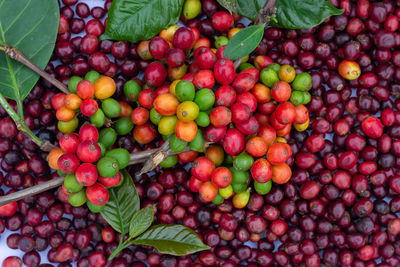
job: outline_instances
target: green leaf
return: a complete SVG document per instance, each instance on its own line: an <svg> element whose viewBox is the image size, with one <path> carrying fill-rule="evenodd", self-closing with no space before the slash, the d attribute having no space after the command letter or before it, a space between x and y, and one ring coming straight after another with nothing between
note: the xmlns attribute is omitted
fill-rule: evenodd
<svg viewBox="0 0 400 267"><path fill-rule="evenodd" d="M306 29L311 28L320 24L326 19L331 16L335 15L339 15L343 13L343 10L336 9L329 1L319 0L278 0L276 4L277 12L276 14L277 22L273 21L269 22L271 26L290 29Z"/></svg>
<svg viewBox="0 0 400 267"><path fill-rule="evenodd" d="M329 1L323 0L277 0L275 7L277 8L276 17L269 22L269 25L282 28L295 29L308 29L321 24L324 20L333 15L339 15L343 13L343 10L336 9ZM252 20L255 20L259 10L266 4L266 0L237 0L237 10L239 14Z"/></svg>
<svg viewBox="0 0 400 267"><path fill-rule="evenodd" d="M117 231L124 234L128 232L130 223L133 217L140 207L140 200L137 193L136 189L131 177L128 172L124 170L121 174L124 176L124 180L121 186L109 189L109 200L101 212L101 214L108 223Z"/></svg>
<svg viewBox="0 0 400 267"><path fill-rule="evenodd" d="M105 39L120 40L135 42L152 38L162 30L173 24L178 22L184 0L114 0L111 5L108 15L107 27L105 33L99 38L103 40Z"/></svg>
<svg viewBox="0 0 400 267"><path fill-rule="evenodd" d="M254 25L245 28L241 30L230 39L224 51L223 56L231 60L235 60L243 57L251 53L258 45L262 39L264 33L264 29L265 25Z"/></svg>
<svg viewBox="0 0 400 267"><path fill-rule="evenodd" d="M43 0L39 1L31 0L0 0L0 43L15 47L23 53L28 58L41 68L44 69L48 62L53 51L58 31L59 17L59 8L57 0ZM22 99L26 97L35 84L40 76L20 63L6 56L4 52L0 51L0 92L7 97L15 100L19 97L16 91L19 88Z"/></svg>
<svg viewBox="0 0 400 267"><path fill-rule="evenodd" d="M159 225L155 225L150 228L140 236L133 241L134 244L147 245L155 247L159 252L165 254L169 254L178 256L190 254L211 248L205 245L194 231L187 227L182 225L165 225L161 224Z"/></svg>
<svg viewBox="0 0 400 267"><path fill-rule="evenodd" d="M147 229L150 227L153 221L153 215L154 217L153 210L154 210L153 206L152 206L141 209L134 216L130 224L129 231L130 238L133 238L141 234Z"/></svg>
<svg viewBox="0 0 400 267"><path fill-rule="evenodd" d="M231 13L231 14L236 12L237 10L237 0L217 0L217 2Z"/></svg>
<svg viewBox="0 0 400 267"><path fill-rule="evenodd" d="M240 15L250 19L253 20L257 17L258 11L265 5L266 1L267 0L237 0L237 10Z"/></svg>

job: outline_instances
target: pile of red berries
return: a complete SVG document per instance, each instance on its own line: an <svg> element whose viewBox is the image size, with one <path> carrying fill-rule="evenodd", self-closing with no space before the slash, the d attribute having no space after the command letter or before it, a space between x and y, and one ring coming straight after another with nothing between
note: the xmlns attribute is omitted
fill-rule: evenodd
<svg viewBox="0 0 400 267"><path fill-rule="evenodd" d="M97 40L104 30L103 20L112 1L106 1L104 7L91 8L74 0L63 0L59 33L55 54L62 64L47 66L46 71L68 85L79 84L77 75L97 85L85 76L92 69L115 80L115 92L113 97L126 112L116 117L104 115L110 119L121 120L109 145L105 150L101 144L114 128L98 129L98 140L82 140L78 134L58 132L55 118L84 115L82 105L86 98L75 93L82 101L79 110L74 107L79 100L74 96L56 96L49 82L40 81L25 102L27 106L26 122L39 136L62 144L66 139L79 145L88 141L100 147L101 159L109 149L124 148L131 153L161 146L164 133L197 138L199 130L204 136L203 142L169 139L178 156L171 155L162 165L172 169L155 168L156 175L133 176L143 207L156 205L155 219L159 223L180 223L194 229L212 249L194 255L177 257L162 255L145 247L135 246L124 250L111 263L106 260L122 237L112 231L101 216L90 211L86 206L74 207L68 203L68 194L86 185L78 183L77 170L80 165L97 163L83 161L76 150L70 153L78 160L70 184L66 184L56 193L51 191L19 201L12 205L0 222L0 230L18 231L7 238L8 247L24 251L23 261L27 266L38 266L41 261L39 253L49 247L48 260L69 267L74 261L79 266L145 266L145 261L151 266L307 266L372 266L389 267L399 265L400 247L400 174L400 100L400 64L399 1L343 0L330 0L333 5L344 10L342 15L332 17L313 29L301 30L285 30L269 27L257 49L244 60L238 74L232 73L221 78L220 65L223 61L225 71L232 63L222 57L224 44L244 26L213 0L186 0L192 4L200 4L199 14L189 19L181 18L187 27L172 26L151 40L134 43ZM1 168L7 172L0 180L12 192L47 180L57 175L51 174L44 161L46 155L39 153L32 142L20 135L11 119L0 108L0 142ZM252 173L251 167L266 160L273 165L287 164L292 172L290 180L283 184L257 183L258 175ZM165 127L182 120L177 108L187 100L190 108L198 106L198 114L191 121L188 135L176 134L176 127ZM310 74L311 89L301 90L288 80L282 79L280 73L291 66L297 76ZM280 101L284 93L275 94L265 77L275 76L271 70L278 75L279 92L291 92L290 98ZM291 104L300 111L309 111L309 120L293 120ZM60 112L50 111L52 99L63 98ZM179 97L191 84L194 88L194 98ZM257 135L247 134L249 126L258 125ZM4 264L20 263L20 258L8 258ZM193 161L190 173L183 169L184 163ZM174 115L162 114L163 107L172 108ZM186 62L190 44L194 62ZM99 174L95 184L107 186ZM139 170L140 165L127 169L133 174ZM242 149L238 154L232 150L238 143ZM196 102L196 96L201 90L205 96ZM212 106L202 109L201 104L212 102ZM97 98L97 108L106 113ZM134 76L144 71L143 80ZM127 132L119 126L129 124ZM184 36L184 42L173 37ZM256 84L249 89L247 81ZM185 147L198 149L187 152ZM74 36L85 31L85 36Z"/></svg>

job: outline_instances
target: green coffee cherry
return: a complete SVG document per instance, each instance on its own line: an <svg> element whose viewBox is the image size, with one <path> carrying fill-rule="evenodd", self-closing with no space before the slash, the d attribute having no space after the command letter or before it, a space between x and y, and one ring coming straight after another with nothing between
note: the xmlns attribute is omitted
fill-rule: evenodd
<svg viewBox="0 0 400 267"><path fill-rule="evenodd" d="M71 193L68 198L69 203L74 207L78 207L83 205L87 200L87 196L86 195L85 190L81 189L83 190L81 190L77 192Z"/></svg>
<svg viewBox="0 0 400 267"><path fill-rule="evenodd" d="M71 93L76 93L76 89L79 82L82 81L82 78L77 76L73 76L69 79L68 84L68 88Z"/></svg>
<svg viewBox="0 0 400 267"><path fill-rule="evenodd" d="M115 129L119 135L125 135L129 134L132 130L134 126L134 124L131 119L130 117L122 117L124 118L119 118L115 123Z"/></svg>
<svg viewBox="0 0 400 267"><path fill-rule="evenodd" d="M118 173L119 169L119 164L117 160L111 157L107 156L106 156L102 158L101 157L97 164L97 168L99 175L105 177L109 177L113 176Z"/></svg>
<svg viewBox="0 0 400 267"><path fill-rule="evenodd" d="M102 109L106 116L110 117L111 118L115 118L119 116L121 112L121 107L117 100L110 98L106 99L102 102Z"/></svg>
<svg viewBox="0 0 400 267"><path fill-rule="evenodd" d="M246 171L250 169L254 162L254 158L245 152L242 152L242 153L235 157L233 161L233 165L237 170Z"/></svg>
<svg viewBox="0 0 400 267"><path fill-rule="evenodd" d="M160 163L160 166L164 168L169 168L175 166L178 162L178 157L175 155L171 155L169 156Z"/></svg>
<svg viewBox="0 0 400 267"><path fill-rule="evenodd" d="M99 133L99 137L98 142L101 143L107 148L111 147L116 141L117 139L117 135L114 129L112 128L103 128Z"/></svg>
<svg viewBox="0 0 400 267"><path fill-rule="evenodd" d="M265 68L261 71L260 76L260 78L263 84L270 88L278 81L280 80L276 71L270 68Z"/></svg>
<svg viewBox="0 0 400 267"><path fill-rule="evenodd" d="M116 148L106 152L106 156L113 158L117 161L120 169L123 169L128 166L130 160L130 156L129 152L125 149L121 148Z"/></svg>
<svg viewBox="0 0 400 267"><path fill-rule="evenodd" d="M310 90L312 86L312 82L311 75L305 72L304 72L297 75L291 85L294 90L302 91L306 91Z"/></svg>
<svg viewBox="0 0 400 267"><path fill-rule="evenodd" d="M64 181L64 185L65 187L70 193L77 192L83 189L83 186L80 184L78 182L74 174L67 174L65 177Z"/></svg>
<svg viewBox="0 0 400 267"><path fill-rule="evenodd" d="M185 142L176 137L176 135L172 133L169 144L171 151L176 153L181 152L186 148L187 144L187 142Z"/></svg>
<svg viewBox="0 0 400 267"><path fill-rule="evenodd" d="M92 124L93 124L98 128L102 127L104 125L105 121L105 116L103 111L99 108L94 115L90 116L90 120Z"/></svg>
<svg viewBox="0 0 400 267"><path fill-rule="evenodd" d="M198 16L200 14L201 10L201 1L199 0L186 0L183 7L183 12L182 12L184 17L189 20L194 18Z"/></svg>
<svg viewBox="0 0 400 267"><path fill-rule="evenodd" d="M136 81L130 80L125 83L124 86L123 90L125 95L128 99L129 101L134 102L138 100L138 96L140 93L142 89L138 83Z"/></svg>
<svg viewBox="0 0 400 267"><path fill-rule="evenodd" d="M102 211L104 209L104 205L102 206L96 205L89 201L86 202L86 203L89 210L94 213L98 213Z"/></svg>
<svg viewBox="0 0 400 267"><path fill-rule="evenodd" d="M92 71L87 72L84 78L86 80L88 80L94 84L100 77L100 74L96 71L92 70Z"/></svg>

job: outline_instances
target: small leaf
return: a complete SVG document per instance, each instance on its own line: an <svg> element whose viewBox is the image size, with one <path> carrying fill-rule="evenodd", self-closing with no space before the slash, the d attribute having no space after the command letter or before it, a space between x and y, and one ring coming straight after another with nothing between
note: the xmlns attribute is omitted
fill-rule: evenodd
<svg viewBox="0 0 400 267"><path fill-rule="evenodd" d="M108 19L105 33L99 38L103 40L107 39L128 41L135 42L152 38L162 30L173 24L178 22L184 0L114 0L112 3L108 13Z"/></svg>
<svg viewBox="0 0 400 267"><path fill-rule="evenodd" d="M140 236L133 241L134 244L154 246L160 253L173 255L178 256L190 254L211 248L205 245L194 231L187 227L182 225L155 225L150 228Z"/></svg>
<svg viewBox="0 0 400 267"><path fill-rule="evenodd" d="M109 189L109 200L101 212L101 214L108 223L117 231L121 233L128 233L130 223L133 217L140 207L140 200L137 193L136 189L131 177L128 172L124 170L120 173L124 176L124 180L122 185L118 187Z"/></svg>
<svg viewBox="0 0 400 267"><path fill-rule="evenodd" d="M265 25L254 25L245 28L241 30L230 39L224 51L223 56L231 60L235 60L243 57L251 53L258 45L262 39L264 33L264 29Z"/></svg>
<svg viewBox="0 0 400 267"><path fill-rule="evenodd" d="M250 19L253 20L257 17L258 11L265 5L266 1L267 0L237 0L237 10L240 15Z"/></svg>
<svg viewBox="0 0 400 267"><path fill-rule="evenodd" d="M231 13L231 14L236 12L237 10L237 0L217 0L217 2Z"/></svg>
<svg viewBox="0 0 400 267"><path fill-rule="evenodd" d="M46 66L52 54L54 47L58 31L59 17L59 8L57 0L43 0L39 1L25 0L0 0L0 43L15 47L20 51L28 58L42 69ZM4 52L0 50L0 92L6 97L16 100L18 97L16 90L20 90L21 99L25 98L39 79L39 75L34 72L20 63L6 56Z"/></svg>
<svg viewBox="0 0 400 267"><path fill-rule="evenodd" d="M343 10L336 9L329 1L321 0L278 0L276 4L277 11L276 15L277 19L277 22L271 21L270 25L272 26L289 29L307 29L312 28L320 24L329 17L333 15L339 15L343 13Z"/></svg>
<svg viewBox="0 0 400 267"><path fill-rule="evenodd" d="M147 229L150 227L153 221L153 215L154 217L153 210L153 206L152 206L141 209L134 216L130 224L129 231L130 238L133 238L141 234Z"/></svg>

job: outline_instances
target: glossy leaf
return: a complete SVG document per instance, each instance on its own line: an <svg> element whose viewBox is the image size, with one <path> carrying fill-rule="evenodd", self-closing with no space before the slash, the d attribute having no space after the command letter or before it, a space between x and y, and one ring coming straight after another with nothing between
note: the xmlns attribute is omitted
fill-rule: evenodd
<svg viewBox="0 0 400 267"><path fill-rule="evenodd" d="M184 0L114 0L111 5L108 15L107 27L105 32L99 39L103 39L121 40L135 42L152 38L162 30L173 24L178 22Z"/></svg>
<svg viewBox="0 0 400 267"><path fill-rule="evenodd" d="M236 12L237 10L237 0L217 0L218 3L229 11L231 14Z"/></svg>
<svg viewBox="0 0 400 267"><path fill-rule="evenodd" d="M224 57L231 60L235 60L243 57L251 53L258 45L262 39L264 33L264 29L265 25L254 25L245 28L241 30L230 39L224 51Z"/></svg>
<svg viewBox="0 0 400 267"><path fill-rule="evenodd" d="M329 1L319 0L278 0L276 4L277 11L276 15L277 21L271 21L269 25L282 28L293 29L306 29L311 28L320 24L326 19L331 16L335 15L339 15L343 13L343 10L336 9Z"/></svg>
<svg viewBox="0 0 400 267"><path fill-rule="evenodd" d="M128 233L130 223L133 217L140 207L140 200L137 193L136 189L131 177L128 172L124 170L120 173L125 177L123 183L121 186L109 189L109 200L101 212L101 214L108 223L117 231L121 233Z"/></svg>
<svg viewBox="0 0 400 267"><path fill-rule="evenodd" d="M155 225L150 228L145 232L133 241L134 244L147 245L155 247L160 253L165 254L169 254L178 256L190 254L211 248L204 244L195 232L189 228L185 226L181 225L162 225Z"/></svg>
<svg viewBox="0 0 400 267"><path fill-rule="evenodd" d="M271 20L269 25L282 28L297 29L308 29L321 24L324 20L333 15L339 15L343 13L343 11L335 8L329 1L323 0L277 0L275 7L277 8L276 16L276 20ZM239 14L254 21L259 11L265 4L267 0L237 0L237 10Z"/></svg>
<svg viewBox="0 0 400 267"><path fill-rule="evenodd" d="M57 0L43 0L39 1L29 0L0 0L0 43L15 47L23 53L28 58L43 70L47 64L53 51L58 31L59 17L59 8ZM10 58L0 51L0 92L5 96L14 100L18 98L18 94L14 91L19 87L21 98L25 98L39 79L39 75L34 72L20 63Z"/></svg>
<svg viewBox="0 0 400 267"><path fill-rule="evenodd" d="M267 0L237 0L237 12L242 16L243 16L252 20L255 20L259 10L265 5L266 1Z"/></svg>
<svg viewBox="0 0 400 267"><path fill-rule="evenodd" d="M130 238L133 238L141 234L147 229L150 227L153 221L153 215L154 217L153 210L154 210L153 206L152 206L141 209L134 216L130 224L129 233Z"/></svg>

